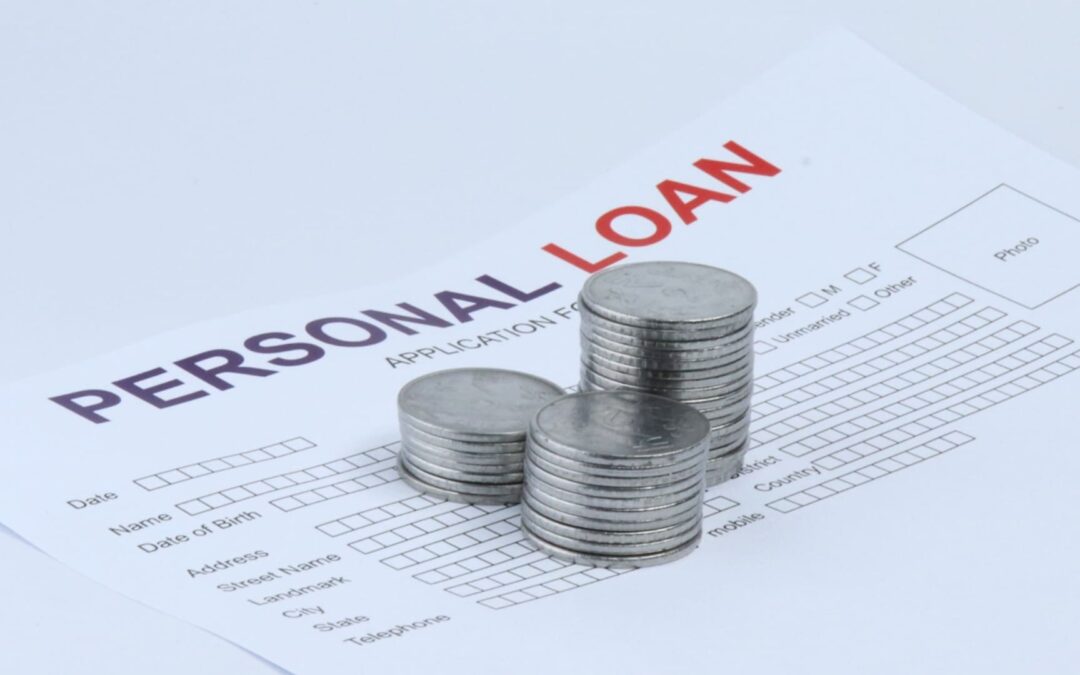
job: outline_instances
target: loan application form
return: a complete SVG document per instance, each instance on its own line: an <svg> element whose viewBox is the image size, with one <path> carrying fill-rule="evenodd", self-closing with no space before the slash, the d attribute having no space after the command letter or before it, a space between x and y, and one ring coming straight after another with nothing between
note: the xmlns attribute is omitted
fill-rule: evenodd
<svg viewBox="0 0 1080 675"><path fill-rule="evenodd" d="M89 362L14 385L3 392L0 520L40 549L114 590L184 619L296 673L564 673L797 672L804 657L831 658L836 672L1063 672L1076 658L1077 603L1080 350L1080 174L956 105L845 33L835 33L792 57L701 119L562 203L455 259L401 281L254 311L169 333ZM415 493L396 476L395 393L410 378L444 367L485 366L524 369L572 388L578 372L576 292L591 270L648 259L691 260L729 268L753 280L759 289L752 443L742 475L707 492L704 539L697 553L670 566L613 571L558 562L535 550L519 533L517 508L452 504Z"/></svg>

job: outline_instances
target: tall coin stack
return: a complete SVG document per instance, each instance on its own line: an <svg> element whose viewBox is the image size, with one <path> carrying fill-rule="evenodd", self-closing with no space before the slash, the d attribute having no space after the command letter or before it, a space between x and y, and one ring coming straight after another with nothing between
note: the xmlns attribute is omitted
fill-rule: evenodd
<svg viewBox="0 0 1080 675"><path fill-rule="evenodd" d="M412 380L397 395L402 446L398 458L398 471L404 481L419 491L452 501L476 504L516 503L521 499L526 434L530 419L540 407L564 394L563 389L546 380L516 371L481 368L462 368L435 372Z"/></svg>
<svg viewBox="0 0 1080 675"><path fill-rule="evenodd" d="M557 558L581 564L616 567L639 567L672 561L694 550L701 538L702 506L710 424L706 418L690 406L662 397L630 391L579 393L565 396L541 408L529 427L525 467L525 488L522 504L522 530L539 549Z"/></svg>
<svg viewBox="0 0 1080 675"><path fill-rule="evenodd" d="M756 304L756 291L752 284L737 274L710 266L681 262L645 262L614 267L589 277L580 294L582 361L581 387L586 391L621 389L653 393L687 403L703 413L712 425L707 475L708 486L725 481L741 470L749 433L749 411L753 382L753 314Z"/></svg>

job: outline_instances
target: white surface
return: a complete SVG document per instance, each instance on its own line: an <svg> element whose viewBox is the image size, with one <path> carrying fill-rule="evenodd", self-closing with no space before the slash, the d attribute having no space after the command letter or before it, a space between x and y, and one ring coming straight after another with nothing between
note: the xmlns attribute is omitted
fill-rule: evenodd
<svg viewBox="0 0 1080 675"><path fill-rule="evenodd" d="M775 3L769 8L617 3L524 9L487 4L375 9L351 3L267 7L265 3L148 8L134 3L41 4L0 9L0 80L6 101L0 112L5 132L0 160L4 326L9 356L1 370L9 379L80 359L163 330L248 307L366 283L439 258L562 196L696 115L826 25L841 22L955 98L1065 160L1080 164L1074 30L1080 11L1073 3L937 3L875 11L859 3ZM27 672L76 672L101 663L111 672L189 672L201 667L258 672L267 666L198 630L111 594L4 538L4 652ZM231 173L297 181L304 200L276 191L230 192ZM305 183L312 161L333 163L341 182L314 186ZM273 199L280 217L256 222L245 219L246 203ZM355 120L354 136L326 138L319 128L341 118ZM55 203L79 204L86 216L78 222L50 217ZM111 176L109 189L86 195L80 185L88 173ZM261 273L237 279L229 267L240 256ZM207 144L225 128L235 142ZM265 114L241 115L255 100ZM55 593L56 602L42 602L41 590Z"/></svg>
<svg viewBox="0 0 1080 675"><path fill-rule="evenodd" d="M916 600L935 614L879 606L878 629L834 662L835 648L819 638L800 650L800 658L838 675L908 674L911 660L934 654L940 662L920 672L1010 674L1039 665L1045 673L1072 673L1077 645L1031 623L1076 626L1078 606L1045 601L1080 594L1074 489L1035 487L1049 477L1080 475L1080 428L1060 423L1080 389L1080 293L1069 293L1035 310L1023 307L1026 294L1061 246L1080 255L1080 241L1062 241L1029 251L1026 269L992 294L928 265L893 246L998 184L1017 185L1067 213L1080 213L1080 173L971 114L851 36L837 30L815 41L680 132L494 239L403 280L258 309L164 334L83 364L25 381L0 393L4 437L22 453L0 456L0 519L43 549L108 586L220 635L295 673L347 675L357 671L560 674L597 659L622 675L705 671L721 661L739 672L752 663L771 675L791 670L783 659L749 656L777 644L800 644L828 604L860 609L884 590ZM756 281L759 317L788 314L755 330L756 372L750 461L771 461L707 493L705 537L695 554L673 565L628 572L565 565L523 545L518 506L478 507L427 499L402 482L394 466L398 429L394 393L411 378L444 367L520 367L565 385L578 378L579 329L571 308L586 272L540 249L550 241L590 258L613 250L589 222L624 203L647 205L673 222L652 245L625 249L627 260L676 259L724 265ZM874 567L851 567L864 551L910 539L888 526L837 542L824 556L846 570L845 581L814 597L803 592L824 550L808 545L885 514L902 514L913 528L958 541L957 549L913 548L945 586L996 589L1012 586L1000 617L984 627L980 604L997 596L957 597L909 574L909 554ZM405 300L450 322L399 328L375 315L366 330L337 325L328 334L368 342L347 347L316 329L320 317L353 317ZM322 349L313 364L257 351L247 336L282 330ZM222 392L183 357L221 346L254 370L226 375ZM112 399L93 421L49 402L49 397L93 387ZM736 152L760 154L755 173L720 177L690 165L702 157L732 161ZM120 383L153 365L164 369L147 380L177 406L160 411ZM836 633L855 632L863 623L845 610L830 617ZM1023 445L1022 460L1037 480L1017 480L1018 443L1037 436L1050 440ZM657 186L664 177L682 182L679 197L661 198ZM1004 522L1018 522L1006 551L995 541ZM626 215L614 228L644 237L640 221ZM514 559L490 563L493 547L518 546ZM695 186L709 189L718 202L686 203ZM453 303L445 289L501 301ZM900 636L917 626L930 635L911 645ZM968 248L984 246L995 230L983 226ZM648 641L626 641L661 616ZM1068 267L1056 281L1080 282L1080 270ZM522 291L481 282L483 272ZM160 522L121 528L161 513Z"/></svg>

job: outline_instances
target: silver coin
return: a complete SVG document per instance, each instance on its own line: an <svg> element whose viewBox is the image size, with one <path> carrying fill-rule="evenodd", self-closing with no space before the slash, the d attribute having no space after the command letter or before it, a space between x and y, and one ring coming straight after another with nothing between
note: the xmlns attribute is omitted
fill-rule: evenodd
<svg viewBox="0 0 1080 675"><path fill-rule="evenodd" d="M725 438L722 442L717 442L711 445L708 452L708 458L712 458L732 452L746 443L748 438L748 434L739 434Z"/></svg>
<svg viewBox="0 0 1080 675"><path fill-rule="evenodd" d="M753 364L752 352L732 356L723 361L694 362L688 361L679 363L671 362L655 366L648 365L659 361L646 357L638 358L595 347L584 343L581 350L583 360L595 361L610 369L634 373L645 371L658 378L668 377L678 379L705 379L727 375Z"/></svg>
<svg viewBox="0 0 1080 675"><path fill-rule="evenodd" d="M673 562L693 552L700 543L701 536L700 531L697 537L676 548L656 554L632 556L610 556L585 553L558 546L543 539L532 533L527 527L523 526L522 530L525 535L536 548L554 558L575 564L613 568L635 568L653 566Z"/></svg>
<svg viewBox="0 0 1080 675"><path fill-rule="evenodd" d="M700 486L707 456L702 458L698 471L684 478L670 482L651 482L616 485L604 485L588 482L588 477L580 476L576 479L570 479L545 470L531 458L526 460L525 471L529 481L541 480L546 484L542 489L550 485L581 496L606 498L639 500L643 498L657 498L685 494L690 490Z"/></svg>
<svg viewBox="0 0 1080 675"><path fill-rule="evenodd" d="M516 449L509 451L501 451L497 449L505 444L497 444L495 448L488 450L484 450L484 444L474 444L478 449L469 451L448 449L442 446L429 443L403 429L401 443L407 447L420 449L428 454L446 458L450 460L478 464L512 464L524 457L524 442L517 443Z"/></svg>
<svg viewBox="0 0 1080 675"><path fill-rule="evenodd" d="M752 356L748 354L732 360L718 361L706 361L664 362L646 357L619 355L612 352L583 346L580 352L581 360L590 363L594 362L608 369L639 376L643 373L652 379L662 381L671 379L680 380L708 379L723 376L728 376L742 368L752 368L754 364Z"/></svg>
<svg viewBox="0 0 1080 675"><path fill-rule="evenodd" d="M740 390L721 396L711 398L695 399L689 399L688 404L692 405L697 409L704 411L707 417L709 412L727 412L734 408L739 407L748 409L753 392L752 384Z"/></svg>
<svg viewBox="0 0 1080 675"><path fill-rule="evenodd" d="M523 505L527 504L530 509L565 524L608 531L636 531L648 527L658 528L676 525L684 522L701 509L702 499L691 500L682 510L663 517L657 517L650 513L646 519L637 520L601 518L596 516L597 510L589 510L584 516L575 511L565 511L551 506L548 501L538 497L527 487L523 490L522 499ZM605 511L600 515L608 515Z"/></svg>
<svg viewBox="0 0 1080 675"><path fill-rule="evenodd" d="M467 441L522 441L530 419L540 407L564 394L564 390L551 382L528 374L508 370L477 368L463 368L435 372L415 379L405 385L398 394L398 411L403 423L439 436Z"/></svg>
<svg viewBox="0 0 1080 675"><path fill-rule="evenodd" d="M620 265L592 275L582 287L581 301L594 312L618 323L648 327L662 327L670 324L720 328L726 325L740 326L748 322L757 300L756 291L751 283L737 274L710 266L685 262L653 261Z"/></svg>
<svg viewBox="0 0 1080 675"><path fill-rule="evenodd" d="M710 435L710 446L726 443L738 438L744 438L748 435L749 429L749 422L745 414L735 422L727 424L714 426Z"/></svg>
<svg viewBox="0 0 1080 675"><path fill-rule="evenodd" d="M657 371L606 362L589 354L582 354L582 364L592 372L617 382L635 385L652 386L663 389L690 390L706 391L716 389L728 389L749 384L752 380L753 370L753 363L745 361L731 365L729 368L706 371L685 370L681 371Z"/></svg>
<svg viewBox="0 0 1080 675"><path fill-rule="evenodd" d="M637 345L640 344L659 343L652 346L663 348L666 343L704 342L714 341L718 344L730 343L750 339L755 329L753 322L749 320L741 325L728 324L721 327L704 327L686 324L648 327L629 325L610 320L595 312L586 304L582 302L580 315L581 327L583 332L600 334L609 340Z"/></svg>
<svg viewBox="0 0 1080 675"><path fill-rule="evenodd" d="M733 444L724 452L710 453L707 461L713 461L720 458L730 457L737 454L745 454L748 450L749 447L748 438L741 443L737 444Z"/></svg>
<svg viewBox="0 0 1080 675"><path fill-rule="evenodd" d="M709 450L708 461L715 461L729 456L745 449L745 440L739 440L723 446L718 446Z"/></svg>
<svg viewBox="0 0 1080 675"><path fill-rule="evenodd" d="M599 329L595 325L584 323L581 327L579 337L600 348L615 352L638 356L648 356L659 359L684 360L720 359L726 356L731 357L745 352L752 347L754 334L749 332L732 339L709 338L705 339L690 339L695 336L686 335L681 339L661 340L649 339L639 335L619 334Z"/></svg>
<svg viewBox="0 0 1080 675"><path fill-rule="evenodd" d="M615 531L570 525L548 517L538 510L532 509L527 497L522 502L523 518L542 526L543 530L555 533L570 539L600 544L647 544L661 540L667 540L685 534L687 530L701 527L701 513L694 514L683 522L668 526L660 527L650 525L634 531Z"/></svg>
<svg viewBox="0 0 1080 675"><path fill-rule="evenodd" d="M669 399L644 393L621 391L570 394L548 404L538 411L529 428L530 435L549 449L588 461L595 461L599 458L655 458L661 461L666 457L691 454L704 444L710 431L708 419L695 409Z"/></svg>
<svg viewBox="0 0 1080 675"><path fill-rule="evenodd" d="M604 333L583 328L578 337L583 348L591 348L626 356L676 362L719 361L729 361L744 355L753 354L753 341L748 339L730 342L720 342L715 340L670 342L648 342L627 337L617 340Z"/></svg>
<svg viewBox="0 0 1080 675"><path fill-rule="evenodd" d="M486 455L500 453L507 453L522 452L524 440L506 441L465 441L441 437L408 424L401 424L400 429L403 440L416 441L430 447L438 448L453 452Z"/></svg>
<svg viewBox="0 0 1080 675"><path fill-rule="evenodd" d="M721 459L711 461L706 473L706 478L707 486L711 488L730 479L735 477L744 466L745 451L731 454Z"/></svg>
<svg viewBox="0 0 1080 675"><path fill-rule="evenodd" d="M745 424L738 427L732 428L724 426L715 427L713 432L710 437L710 448L723 444L727 444L739 439L745 440L749 434L749 426Z"/></svg>
<svg viewBox="0 0 1080 675"><path fill-rule="evenodd" d="M699 402L706 407L715 402L718 407L727 401L717 401L716 399L736 398L746 396L752 389L752 379L749 374L740 380L708 388L689 388L661 387L651 384L644 384L603 374L582 363L581 379L606 390L632 391L646 393L651 393L697 406Z"/></svg>
<svg viewBox="0 0 1080 675"><path fill-rule="evenodd" d="M665 506L691 499L705 488L704 482L700 481L681 492L663 494L655 496L625 497L601 497L583 493L579 491L563 489L548 482L527 468L525 481L535 493L550 495L562 501L579 504L579 506L593 508L605 508L615 510Z"/></svg>
<svg viewBox="0 0 1080 675"><path fill-rule="evenodd" d="M691 353L688 358L674 357L664 354L634 351L615 351L583 337L580 341L581 354L615 366L628 367L638 370L647 370L663 372L700 371L721 371L730 369L733 362L743 362L752 361L753 356L752 346L734 352L726 353L718 352L714 355L699 356Z"/></svg>
<svg viewBox="0 0 1080 675"><path fill-rule="evenodd" d="M620 509L664 506L694 498L695 493L704 488L704 473L705 467L703 463L701 474L681 490L659 488L634 494L627 490L627 494L617 494L607 493L596 490L577 487L570 489L563 485L558 485L547 476L542 476L532 467L527 467L525 481L531 485L535 492L551 495L564 501L578 504L583 507Z"/></svg>
<svg viewBox="0 0 1080 675"><path fill-rule="evenodd" d="M661 462L654 458L638 459L603 459L592 461L585 461L550 450L537 441L530 440L528 456L540 458L546 462L557 465L566 470L585 475L600 477L605 476L616 478L631 476L640 476L644 478L689 472L695 470L699 464L702 451L698 446L682 457L670 457Z"/></svg>
<svg viewBox="0 0 1080 675"><path fill-rule="evenodd" d="M603 387L591 383L583 378L577 384L579 391L583 393L590 392L598 392L609 391Z"/></svg>
<svg viewBox="0 0 1080 675"><path fill-rule="evenodd" d="M615 386L622 384L632 387L646 387L654 389L677 391L698 392L698 399L712 399L725 393L711 394L712 391L732 392L751 387L753 383L754 372L753 363L742 363L734 366L726 372L719 372L715 375L706 375L699 377L689 370L674 378L669 374L656 373L640 368L635 369L625 367L613 368L609 365L595 361L585 361L584 355L581 363L600 384L609 381Z"/></svg>
<svg viewBox="0 0 1080 675"><path fill-rule="evenodd" d="M636 376L601 370L595 366L583 364L582 376L592 380L597 384L615 389L628 389L653 393L677 400L688 401L697 400L706 401L719 398L733 398L744 397L752 391L752 375L748 369L739 379L689 380L682 381L653 379L646 373Z"/></svg>
<svg viewBox="0 0 1080 675"><path fill-rule="evenodd" d="M600 346L618 350L626 349L665 353L674 352L672 356L684 355L679 352L715 352L734 351L754 341L756 328L753 322L738 326L721 333L716 330L698 330L690 328L645 328L614 323L601 318L582 306L580 325L581 336L596 339Z"/></svg>
<svg viewBox="0 0 1080 675"><path fill-rule="evenodd" d="M519 456L516 461L499 464L487 463L479 464L460 461L454 458L429 453L418 448L403 445L401 451L408 454L412 458L418 458L427 463L449 469L472 473L477 473L495 475L513 473L521 473L524 460L524 455Z"/></svg>
<svg viewBox="0 0 1080 675"><path fill-rule="evenodd" d="M720 423L713 423L710 436L712 443L726 437L732 437L745 434L750 429L750 417L749 410L745 410L743 414L726 422Z"/></svg>
<svg viewBox="0 0 1080 675"><path fill-rule="evenodd" d="M710 410L704 410L702 411L710 421L712 428L718 430L723 429L728 430L731 424L744 417L749 412L750 406L749 400L737 405L733 404L724 409ZM697 408L697 403L693 405Z"/></svg>
<svg viewBox="0 0 1080 675"><path fill-rule="evenodd" d="M521 497L521 490L513 491L508 491L504 494L494 495L469 494L453 490L449 490L426 483L415 476L399 461L397 469L402 481L417 491L452 502L482 505L514 504L519 502Z"/></svg>
<svg viewBox="0 0 1080 675"><path fill-rule="evenodd" d="M598 456L585 449L581 450L555 446L549 447L532 431L526 455L540 456L547 460L587 475L607 475L616 477L634 474L645 477L666 475L690 469L700 463L702 453L707 453L708 437L700 444L688 448L681 452L658 456L632 457L608 457Z"/></svg>
<svg viewBox="0 0 1080 675"><path fill-rule="evenodd" d="M638 475L644 477L668 475L696 467L701 461L701 456L708 453L708 436L704 441L677 453L672 453L658 457L602 457L592 454L589 449L574 449L547 445L541 441L539 437L530 438L526 456L539 457L560 465L570 471L575 471L584 475L604 475L617 476Z"/></svg>
<svg viewBox="0 0 1080 675"><path fill-rule="evenodd" d="M715 413L728 420L732 419L731 412L737 409L744 412L750 407L750 386L734 390L730 393L718 392L716 396L699 398L701 391L682 392L675 390L620 383L598 376L594 373L586 373L583 368L579 388L583 391L627 392L628 393L651 394L691 406L709 418Z"/></svg>
<svg viewBox="0 0 1080 675"><path fill-rule="evenodd" d="M710 444L714 444L727 435L737 433L729 429L729 425L733 422L745 416L749 408L748 405L740 410L733 410L730 415L725 417L717 413L708 413L715 416L715 421L711 421L715 430L714 434L717 439L715 442L712 440L713 434L710 435Z"/></svg>
<svg viewBox="0 0 1080 675"><path fill-rule="evenodd" d="M719 426L710 439L710 448L731 443L739 439L746 440L749 436L749 429L745 428L741 430L724 430L723 426Z"/></svg>
<svg viewBox="0 0 1080 675"><path fill-rule="evenodd" d="M710 446L708 453L709 458L733 451L740 446L748 442L749 434L739 434L727 438L721 442L718 442Z"/></svg>
<svg viewBox="0 0 1080 675"><path fill-rule="evenodd" d="M742 432L722 434L717 435L716 440L711 442L709 452L715 454L714 449L722 447L729 447L740 443L747 442L749 438L748 430Z"/></svg>
<svg viewBox="0 0 1080 675"><path fill-rule="evenodd" d="M694 399L686 399L687 403L700 410L711 411L726 411L733 407L742 406L748 404L753 393L753 385L751 381L744 387L729 393L714 397L710 397Z"/></svg>
<svg viewBox="0 0 1080 675"><path fill-rule="evenodd" d="M488 472L471 471L467 467L453 466L446 466L437 462L431 462L416 453L408 452L407 459L409 466L444 479L472 483L487 483L504 485L512 483L521 483L524 479L523 466L518 466L516 471Z"/></svg>
<svg viewBox="0 0 1080 675"><path fill-rule="evenodd" d="M480 463L463 461L459 458L447 456L443 454L432 453L424 449L409 445L403 445L401 452L407 454L411 457L418 457L429 463L444 467L467 472L494 474L520 472L524 459L523 453L504 462L498 463L488 462Z"/></svg>
<svg viewBox="0 0 1080 675"><path fill-rule="evenodd" d="M714 356L744 349L753 342L755 331L753 323L730 332L691 330L653 330L624 326L620 327L582 311L580 326L581 335L614 349L624 348L636 351L658 352L662 355L679 356L686 352L712 352Z"/></svg>
<svg viewBox="0 0 1080 675"><path fill-rule="evenodd" d="M627 537L622 541L611 541L604 537L589 536L593 531L581 528L573 528L579 530L571 536L569 526L559 524L554 526L549 525L552 521L541 516L531 509L523 508L521 514L521 523L551 543L564 547L587 552L614 555L629 555L654 553L670 549L693 537L701 530L702 519L700 514L696 514L689 522L674 527L668 536L649 540L626 541L632 537Z"/></svg>
<svg viewBox="0 0 1080 675"><path fill-rule="evenodd" d="M592 353L582 352L581 363L595 373L620 383L633 384L645 383L665 387L673 387L707 389L717 387L730 387L735 383L745 385L752 380L753 362L749 359L726 364L722 368L669 370L652 369L608 361Z"/></svg>
<svg viewBox="0 0 1080 675"><path fill-rule="evenodd" d="M545 505L558 512L569 516L602 521L615 521L629 524L656 522L678 517L695 508L697 504L703 500L703 491L698 491L682 501L658 506L613 508L600 506L588 506L564 500L530 484L526 483L522 492L529 494L530 498Z"/></svg>
<svg viewBox="0 0 1080 675"><path fill-rule="evenodd" d="M683 533L664 539L641 543L627 543L621 544L587 541L565 536L544 527L542 523L531 517L531 511L522 511L522 525L524 529L533 533L551 544L584 553L604 555L632 556L657 554L677 547L699 536L701 531L701 523L700 519L690 528Z"/></svg>
<svg viewBox="0 0 1080 675"><path fill-rule="evenodd" d="M651 471L647 473L640 471L622 471L613 475L610 471L606 473L598 473L587 468L583 468L580 464L572 468L564 463L549 460L542 452L537 452L533 446L527 458L547 472L571 480L582 480L587 477L588 482L600 486L648 485L657 482L670 482L692 477L700 471L700 462L696 461L686 468L680 470L659 472Z"/></svg>
<svg viewBox="0 0 1080 675"><path fill-rule="evenodd" d="M726 431L733 433L749 428L751 420L749 411L744 415L722 425L713 424L711 432L715 435Z"/></svg>
<svg viewBox="0 0 1080 675"><path fill-rule="evenodd" d="M507 483L482 483L478 482L448 479L425 470L417 466L407 454L400 454L399 459L399 470L403 468L414 477L426 484L448 490L471 495L501 495L517 493L520 497L521 481L514 481Z"/></svg>
<svg viewBox="0 0 1080 675"><path fill-rule="evenodd" d="M698 455L693 463L676 472L644 474L636 471L626 472L621 476L595 476L591 473L568 469L545 461L541 455L530 453L525 460L527 465L531 464L531 469L539 473L539 477L567 490L576 490L580 485L584 489L593 490L600 496L618 496L639 491L643 494L659 494L665 491L675 492L685 486L691 485L699 478L708 454L707 450Z"/></svg>
<svg viewBox="0 0 1080 675"><path fill-rule="evenodd" d="M704 410L702 411L710 421L714 429L719 429L727 427L736 421L746 416L750 408L750 402L747 400L738 405L729 405L726 409L710 410ZM694 404L696 408L698 404Z"/></svg>
<svg viewBox="0 0 1080 675"><path fill-rule="evenodd" d="M678 357L709 356L714 357L743 350L754 341L753 323L724 336L686 330L668 330L664 331L624 328L617 330L610 329L611 324L603 324L583 313L581 323L581 336L595 342L601 347L615 351L646 352L678 359Z"/></svg>

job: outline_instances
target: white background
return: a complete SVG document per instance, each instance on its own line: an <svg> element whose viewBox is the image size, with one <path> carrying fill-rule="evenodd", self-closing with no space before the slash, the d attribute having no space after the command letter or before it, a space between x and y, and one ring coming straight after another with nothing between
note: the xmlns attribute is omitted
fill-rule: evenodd
<svg viewBox="0 0 1080 675"><path fill-rule="evenodd" d="M0 6L0 288L5 351L0 382L39 372L195 321L387 278L442 258L578 188L700 113L825 28L844 25L946 93L1045 150L1080 166L1080 77L1076 69L1080 3L1065 0L1038 2L639 2L374 2L327 0L315 2L35 2ZM89 582L0 531L0 641L9 672L273 672L267 664L201 631ZM807 653L806 672L828 671L831 665Z"/></svg>

